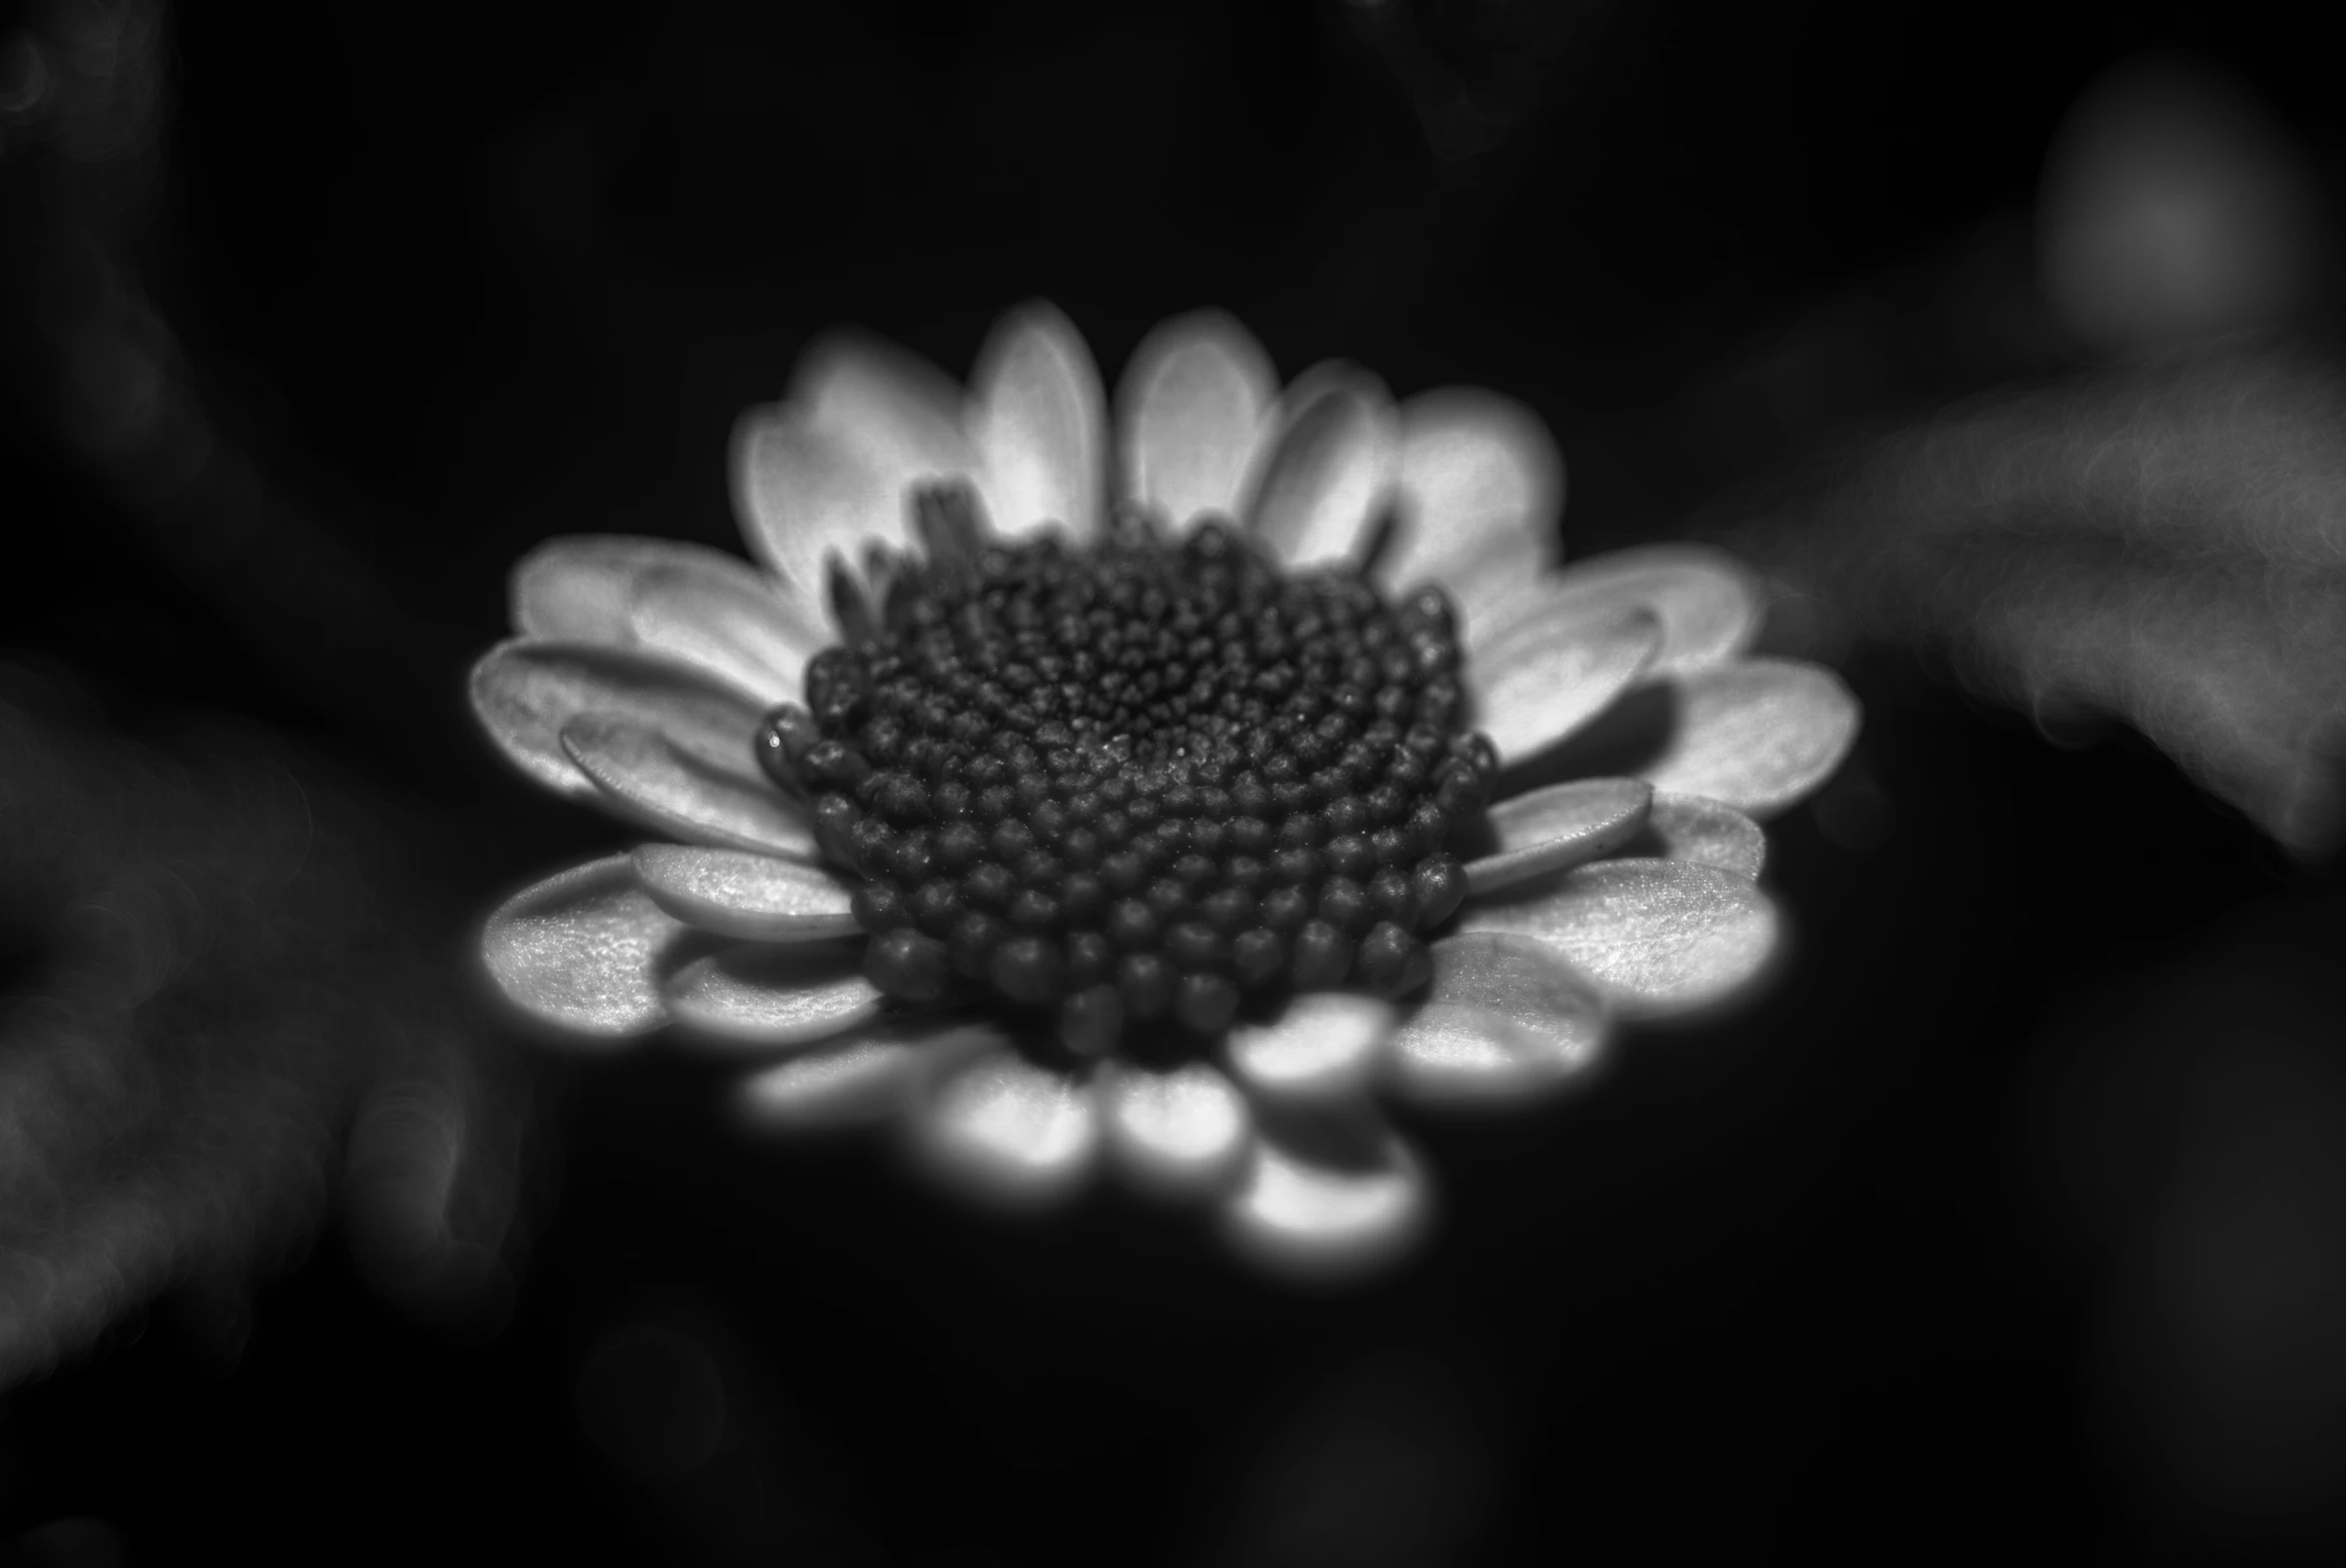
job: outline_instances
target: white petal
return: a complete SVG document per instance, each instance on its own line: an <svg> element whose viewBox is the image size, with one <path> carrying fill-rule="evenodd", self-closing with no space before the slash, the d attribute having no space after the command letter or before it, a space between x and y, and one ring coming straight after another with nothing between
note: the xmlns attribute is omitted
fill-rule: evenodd
<svg viewBox="0 0 2346 1568"><path fill-rule="evenodd" d="M766 587L764 576L751 563L726 553L679 541L627 536L568 536L547 540L526 554L513 570L509 585L511 618L516 632L530 639L626 646L633 642L627 613L638 585L649 574L665 573L721 591L762 592Z"/></svg>
<svg viewBox="0 0 2346 1568"><path fill-rule="evenodd" d="M1162 1073L1127 1061L1105 1063L1099 1084L1108 1150L1117 1167L1142 1188L1171 1195L1199 1193L1224 1186L1240 1166L1251 1137L1251 1117L1243 1098L1220 1070L1197 1061Z"/></svg>
<svg viewBox="0 0 2346 1568"><path fill-rule="evenodd" d="M601 859L558 873L514 895L489 916L482 935L483 960L490 975L509 998L538 1017L580 1034L616 1037L644 1033L667 1021L659 969L688 929L660 908L636 885L627 855Z"/></svg>
<svg viewBox="0 0 2346 1568"><path fill-rule="evenodd" d="M1803 663L1770 659L1743 662L1702 670L1675 683L1676 722L1660 754L1636 771L1659 790L1709 796L1763 819L1814 789L1837 768L1855 739L1859 714L1855 698L1831 671Z"/></svg>
<svg viewBox="0 0 2346 1568"><path fill-rule="evenodd" d="M1270 361L1250 335L1228 316L1207 310L1160 325L1135 353L1118 393L1120 459L1127 495L1161 511L1177 532L1203 512L1235 516L1277 388Z"/></svg>
<svg viewBox="0 0 2346 1568"><path fill-rule="evenodd" d="M1226 1041L1227 1056L1238 1079L1255 1091L1286 1098L1329 1098L1356 1092L1372 1073L1395 1018L1392 1007L1376 998L1348 993L1309 993L1291 998L1275 1021L1260 1025L1246 1024L1231 1028Z"/></svg>
<svg viewBox="0 0 2346 1568"><path fill-rule="evenodd" d="M646 724L605 714L584 714L565 723L559 739L566 754L621 814L689 842L710 844L815 862L819 857L812 830L798 804L750 767L722 766L686 751Z"/></svg>
<svg viewBox="0 0 2346 1568"><path fill-rule="evenodd" d="M1521 933L1550 943L1624 1009L1649 1014L1677 1011L1718 1000L1754 978L1774 949L1779 925L1774 905L1750 880L1713 866L1673 860L1612 858L1526 885L1528 891L1469 902L1460 918L1459 929Z"/></svg>
<svg viewBox="0 0 2346 1568"><path fill-rule="evenodd" d="M1490 805L1486 818L1495 842L1494 851L1467 862L1464 868L1469 897L1605 855L1632 837L1645 820L1652 791L1642 781L1626 779L1587 779L1537 788Z"/></svg>
<svg viewBox="0 0 2346 1568"><path fill-rule="evenodd" d="M1254 1144L1240 1184L1222 1210L1222 1228L1233 1246L1269 1270L1303 1278L1353 1276L1398 1259L1423 1232L1430 1208L1429 1186L1415 1156L1389 1131L1362 1117L1264 1125Z"/></svg>
<svg viewBox="0 0 2346 1568"><path fill-rule="evenodd" d="M766 1047L800 1044L835 1036L882 1015L887 999L861 972L862 940L782 945L744 943L699 957L679 968L666 986L670 1010L675 1019L711 1042Z"/></svg>
<svg viewBox="0 0 2346 1568"><path fill-rule="evenodd" d="M1380 383L1347 366L1321 367L1300 379L1284 401L1280 429L1263 454L1247 505L1246 524L1285 563L1301 566L1352 559L1363 544L1374 510L1390 484L1394 442L1390 404Z"/></svg>
<svg viewBox="0 0 2346 1568"><path fill-rule="evenodd" d="M807 350L794 374L789 403L803 411L809 425L849 451L900 496L917 486L976 476L978 464L962 428L962 393L952 380L925 361L877 338L853 330L829 334Z"/></svg>
<svg viewBox="0 0 2346 1568"><path fill-rule="evenodd" d="M1765 863L1766 841L1763 829L1751 817L1719 801L1700 796L1656 791L1646 823L1629 845L1629 852L1712 865L1755 880Z"/></svg>
<svg viewBox="0 0 2346 1568"><path fill-rule="evenodd" d="M788 404L748 411L736 425L733 442L733 471L736 505L752 547L781 579L778 586L804 620L828 627L827 570L833 556L860 570L871 542L904 549L911 536L909 486L903 476L889 474L842 439L814 425L810 411Z"/></svg>
<svg viewBox="0 0 2346 1568"><path fill-rule="evenodd" d="M698 668L651 654L577 644L515 640L497 646L474 667L470 684L473 707L485 730L509 759L538 782L579 798L599 798L601 792L573 763L559 742L563 726L582 714L596 713L633 721L656 730L689 756L725 768L754 765L754 743L762 715L754 702Z"/></svg>
<svg viewBox="0 0 2346 1568"><path fill-rule="evenodd" d="M1405 1015L1392 1039L1390 1070L1395 1088L1418 1102L1513 1101L1542 1093L1581 1076L1595 1063L1606 1032L1606 1009L1599 993L1554 948L1531 936L1466 931L1431 943L1433 978L1422 1002Z"/></svg>
<svg viewBox="0 0 2346 1568"><path fill-rule="evenodd" d="M804 1132L887 1121L907 1104L921 1076L920 1050L899 1040L856 1037L815 1047L756 1074L740 1087L743 1113L761 1127Z"/></svg>
<svg viewBox="0 0 2346 1568"><path fill-rule="evenodd" d="M818 1045L751 1076L740 1089L742 1112L754 1125L773 1130L806 1132L888 1121L911 1104L922 1083L935 1072L1001 1039L998 1030L989 1023L955 1019L914 1021L897 1025L875 1025Z"/></svg>
<svg viewBox="0 0 2346 1568"><path fill-rule="evenodd" d="M827 871L808 864L740 850L671 844L645 844L634 850L633 861L638 881L657 904L696 928L748 940L798 942L857 936L861 931L850 909L850 890Z"/></svg>
<svg viewBox="0 0 2346 1568"><path fill-rule="evenodd" d="M1542 583L1536 593L1510 599L1502 610L1466 626L1469 659L1485 646L1501 641L1514 621L1531 614L1593 616L1615 606L1642 605L1654 612L1662 629L1661 644L1646 678L1679 674L1719 664L1741 653L1757 634L1764 606L1749 573L1726 553L1694 545L1672 544L1617 551L1575 562Z"/></svg>
<svg viewBox="0 0 2346 1568"><path fill-rule="evenodd" d="M1009 1047L994 1048L931 1081L909 1121L914 1155L944 1182L981 1199L1009 1205L1032 1204L1071 1194L1088 1174L1101 1139L1095 1085L1033 1064Z"/></svg>
<svg viewBox="0 0 2346 1568"><path fill-rule="evenodd" d="M1648 611L1632 608L1597 619L1538 618L1518 624L1504 642L1465 667L1466 682L1476 701L1477 725L1492 741L1503 767L1526 761L1574 733L1607 708L1636 680L1659 646L1659 625Z"/></svg>
<svg viewBox="0 0 2346 1568"><path fill-rule="evenodd" d="M779 595L772 583L744 565L747 580L660 567L639 574L627 605L627 629L635 645L674 656L712 671L767 705L799 698L806 661L833 640L824 623L808 617L802 604Z"/></svg>
<svg viewBox="0 0 2346 1568"><path fill-rule="evenodd" d="M1519 405L1479 390L1447 389L1413 398L1402 406L1395 478L1402 525L1392 547L1376 565L1376 580L1393 592L1431 581L1448 589L1470 637L1477 622L1523 585L1535 582L1557 557L1556 522L1563 503L1564 473L1561 457L1539 419Z"/></svg>
<svg viewBox="0 0 2346 1568"><path fill-rule="evenodd" d="M1085 341L1062 313L1038 302L1013 313L998 326L979 358L968 421L983 467L986 496L995 532L1007 538L1021 537L1050 522L1060 523L1079 542L1096 538L1102 527L1106 460L1106 417L1100 379Z"/></svg>

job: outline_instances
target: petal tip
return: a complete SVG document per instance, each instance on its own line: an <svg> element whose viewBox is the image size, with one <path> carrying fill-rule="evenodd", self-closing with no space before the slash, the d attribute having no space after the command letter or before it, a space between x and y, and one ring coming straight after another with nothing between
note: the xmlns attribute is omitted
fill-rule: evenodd
<svg viewBox="0 0 2346 1568"><path fill-rule="evenodd" d="M543 878L505 898L484 920L476 944L484 972L504 1001L538 1030L566 1043L618 1042L648 1034L670 1021L659 981L659 968L687 929L651 902L636 884L628 855L596 859Z"/></svg>
<svg viewBox="0 0 2346 1568"><path fill-rule="evenodd" d="M1433 944L1434 979L1427 995L1394 1035L1387 1085L1411 1102L1448 1107L1514 1106L1588 1081L1601 1063L1610 1032L1609 1007L1597 988L1550 945L1529 935L1463 931Z"/></svg>
<svg viewBox="0 0 2346 1568"><path fill-rule="evenodd" d="M1396 1135L1384 1132L1344 1138L1343 1158L1327 1159L1325 1150L1302 1153L1274 1134L1256 1141L1240 1184L1220 1210L1219 1228L1228 1246L1266 1273L1300 1285L1351 1285L1388 1273L1411 1256L1432 1228L1432 1187L1420 1161Z"/></svg>
<svg viewBox="0 0 2346 1568"><path fill-rule="evenodd" d="M1101 1088L1104 1133L1109 1156L1118 1173L1137 1189L1160 1200L1174 1201L1227 1192L1240 1177L1252 1139L1252 1117L1244 1098L1223 1074L1206 1063L1195 1063L1165 1073L1123 1064L1102 1073Z"/></svg>
<svg viewBox="0 0 2346 1568"><path fill-rule="evenodd" d="M1684 860L1617 858L1580 866L1551 880L1528 883L1520 893L1467 905L1459 928L1531 936L1556 949L1574 969L1595 983L1613 1008L1643 1017L1683 1013L1746 997L1771 966L1781 919L1773 900L1748 879L1720 867Z"/></svg>
<svg viewBox="0 0 2346 1568"><path fill-rule="evenodd" d="M1058 1205L1083 1190L1095 1168L1101 1141L1096 1086L1035 1065L1004 1045L930 1081L906 1124L905 1150L915 1166L941 1186L1002 1213L1029 1212Z"/></svg>

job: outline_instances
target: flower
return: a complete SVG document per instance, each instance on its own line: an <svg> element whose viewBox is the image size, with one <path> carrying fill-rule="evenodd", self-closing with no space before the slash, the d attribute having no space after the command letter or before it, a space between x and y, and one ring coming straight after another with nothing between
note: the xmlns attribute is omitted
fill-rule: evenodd
<svg viewBox="0 0 2346 1568"><path fill-rule="evenodd" d="M1760 621L1755 588L1731 559L1692 546L1639 549L1556 567L1561 462L1535 418L1487 393L1440 391L1394 406L1374 380L1347 366L1317 368L1280 393L1261 349L1229 318L1208 312L1166 323L1137 352L1110 419L1088 349L1064 316L1033 305L998 326L966 398L933 369L861 339L810 352L785 403L747 415L735 437L736 498L760 566L703 548L636 538L555 539L514 573L514 638L475 667L471 696L490 738L532 779L649 829L658 841L563 871L511 897L485 925L485 965L508 997L573 1040L622 1040L660 1028L772 1058L741 1086L744 1109L774 1128L892 1121L922 1161L963 1188L1015 1203L1068 1192L1104 1164L1151 1190L1209 1201L1231 1241L1273 1266L1339 1269L1397 1255L1428 1213L1428 1177L1377 1102L1515 1102L1583 1077L1615 1019L1702 1007L1746 985L1776 946L1758 818L1817 786L1853 739L1856 704L1825 670L1745 655Z"/></svg>

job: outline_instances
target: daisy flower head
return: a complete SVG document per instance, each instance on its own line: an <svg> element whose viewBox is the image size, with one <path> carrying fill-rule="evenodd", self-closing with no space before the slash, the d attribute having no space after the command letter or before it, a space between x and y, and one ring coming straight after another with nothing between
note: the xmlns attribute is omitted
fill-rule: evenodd
<svg viewBox="0 0 2346 1568"><path fill-rule="evenodd" d="M1536 419L1490 394L1439 391L1398 404L1355 368L1322 366L1281 390L1261 349L1230 319L1209 312L1166 323L1139 348L1110 410L1085 342L1057 311L1033 305L998 326L966 394L930 367L864 339L835 339L809 352L784 403L747 415L734 440L736 498L757 564L694 546L637 538L558 538L523 560L512 580L515 634L474 669L472 701L493 742L528 776L648 832L635 849L562 871L512 896L485 925L486 969L517 1005L579 1042L628 1040L661 1029L757 1057L741 1104L775 1129L883 1122L951 1185L1012 1205L1068 1194L1103 1167L1152 1192L1203 1201L1238 1248L1276 1269L1340 1271L1396 1256L1425 1223L1428 1176L1379 1103L1527 1101L1585 1075L1616 1019L1704 1007L1748 985L1777 943L1758 819L1818 785L1854 736L1855 702L1824 670L1745 655L1760 621L1755 588L1731 559L1694 547L1645 548L1558 566L1561 463Z"/></svg>

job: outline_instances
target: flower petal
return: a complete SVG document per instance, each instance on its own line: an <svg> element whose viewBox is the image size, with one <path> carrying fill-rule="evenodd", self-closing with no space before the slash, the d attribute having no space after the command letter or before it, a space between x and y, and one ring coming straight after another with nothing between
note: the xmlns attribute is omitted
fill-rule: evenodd
<svg viewBox="0 0 2346 1568"><path fill-rule="evenodd" d="M1377 505L1390 483L1394 442L1389 401L1381 384L1348 366L1322 367L1300 379L1285 400L1281 427L1263 455L1246 511L1247 526L1286 564L1302 566L1356 558Z"/></svg>
<svg viewBox="0 0 2346 1568"><path fill-rule="evenodd" d="M1626 852L1712 865L1755 880L1764 866L1766 847L1765 831L1750 816L1722 802L1701 796L1656 790L1645 825L1629 842Z"/></svg>
<svg viewBox="0 0 2346 1568"><path fill-rule="evenodd" d="M775 1048L833 1037L883 1014L887 998L861 973L862 940L782 945L744 942L695 959L679 968L665 987L670 1010L675 1019L713 1042Z"/></svg>
<svg viewBox="0 0 2346 1568"><path fill-rule="evenodd" d="M1546 786L1490 805L1486 819L1497 845L1494 851L1468 861L1464 868L1469 897L1480 895L1510 884L1600 857L1631 838L1645 821L1652 790L1641 781L1630 779L1588 779Z"/></svg>
<svg viewBox="0 0 2346 1568"><path fill-rule="evenodd" d="M1401 407L1395 481L1403 522L1391 549L1375 565L1375 578L1394 593L1427 581L1447 589L1470 636L1476 623L1522 586L1536 581L1557 557L1555 524L1563 502L1564 468L1556 447L1538 418L1516 403L1476 390L1446 389L1414 397Z"/></svg>
<svg viewBox="0 0 2346 1568"><path fill-rule="evenodd" d="M637 586L650 574L666 573L717 591L763 592L766 579L750 562L717 550L673 540L627 536L565 536L547 540L530 551L512 570L509 586L511 620L516 632L531 639L629 646L633 641L628 614Z"/></svg>
<svg viewBox="0 0 2346 1568"><path fill-rule="evenodd" d="M740 1086L740 1105L751 1123L770 1130L807 1132L883 1122L909 1106L924 1080L955 1061L1002 1040L1000 1031L990 1023L960 1017L876 1025L816 1046L753 1075Z"/></svg>
<svg viewBox="0 0 2346 1568"><path fill-rule="evenodd" d="M981 461L994 530L1004 538L1019 538L1055 521L1077 542L1095 539L1101 530L1107 449L1105 408L1099 375L1083 338L1065 316L1048 304L1032 303L1004 318L981 353L968 420Z"/></svg>
<svg viewBox="0 0 2346 1568"><path fill-rule="evenodd" d="M488 972L506 996L531 1013L579 1036L623 1037L647 1032L667 1021L660 976L662 965L689 931L638 888L627 855L599 859L553 875L512 896L489 916L482 935L482 955Z"/></svg>
<svg viewBox="0 0 2346 1568"><path fill-rule="evenodd" d="M812 427L851 452L898 495L918 485L977 475L978 462L962 428L962 390L935 366L884 341L853 329L830 333L810 347L794 372L789 400Z"/></svg>
<svg viewBox="0 0 2346 1568"><path fill-rule="evenodd" d="M811 863L821 858L810 827L798 805L771 783L746 768L722 766L688 752L648 725L607 714L584 714L565 723L559 739L566 754L622 814L689 842L782 855Z"/></svg>
<svg viewBox="0 0 2346 1568"><path fill-rule="evenodd" d="M813 1048L754 1075L740 1086L743 1112L761 1127L803 1132L887 1121L908 1103L921 1075L921 1050L897 1040L856 1036Z"/></svg>
<svg viewBox="0 0 2346 1568"><path fill-rule="evenodd" d="M1431 1206L1429 1185L1416 1158L1397 1137L1366 1113L1265 1119L1238 1187L1221 1210L1222 1231L1234 1247L1268 1269L1304 1279L1354 1275L1397 1259L1424 1230Z"/></svg>
<svg viewBox="0 0 2346 1568"><path fill-rule="evenodd" d="M1860 713L1855 699L1831 671L1804 663L1769 659L1742 662L1703 670L1678 681L1675 724L1659 755L1637 771L1660 790L1711 797L1760 818L1772 814L1811 791L1836 770L1855 738Z"/></svg>
<svg viewBox="0 0 2346 1568"><path fill-rule="evenodd" d="M1392 1007L1373 997L1349 993L1310 993L1292 997L1275 1020L1267 1024L1234 1026L1226 1038L1227 1057L1238 1080L1259 1093L1295 1099L1329 1098L1354 1093L1370 1076L1395 1019Z"/></svg>
<svg viewBox="0 0 2346 1568"><path fill-rule="evenodd" d="M1242 327L1221 312L1203 311L1163 324L1136 351L1118 391L1120 461L1127 495L1163 513L1177 533L1202 513L1235 514L1277 387L1268 357Z"/></svg>
<svg viewBox="0 0 2346 1568"><path fill-rule="evenodd" d="M1607 1031L1606 1007L1597 990L1552 947L1531 936L1469 931L1432 942L1433 979L1423 999L1402 1021L1392 1039L1389 1069L1395 1089L1417 1102L1510 1101L1545 1092L1582 1075L1595 1062Z"/></svg>
<svg viewBox="0 0 2346 1568"><path fill-rule="evenodd" d="M1118 1168L1138 1186L1170 1196L1199 1193L1224 1186L1238 1169L1250 1143L1252 1119L1244 1098L1226 1076L1208 1063L1191 1062L1163 1073L1126 1060L1104 1065L1099 1085L1108 1153Z"/></svg>
<svg viewBox="0 0 2346 1568"><path fill-rule="evenodd" d="M828 872L810 864L739 850L661 843L641 845L632 854L636 876L648 895L665 910L697 928L742 939L788 943L858 936L862 931L850 909L850 891Z"/></svg>
<svg viewBox="0 0 2346 1568"><path fill-rule="evenodd" d="M1503 639L1514 622L1527 615L1588 616L1616 606L1639 604L1653 611L1662 626L1661 644L1646 677L1676 675L1722 663L1741 653L1757 634L1764 606L1749 573L1726 553L1695 545L1671 544L1621 550L1574 562L1543 582L1535 593L1518 596L1478 626L1470 620L1466 629L1470 659L1482 648Z"/></svg>
<svg viewBox="0 0 2346 1568"><path fill-rule="evenodd" d="M1659 622L1643 608L1629 608L1599 619L1545 618L1520 623L1505 641L1465 669L1466 682L1476 701L1478 727L1490 737L1503 767L1526 761L1574 733L1609 706L1642 672L1660 644Z"/></svg>
<svg viewBox="0 0 2346 1568"><path fill-rule="evenodd" d="M809 411L789 404L750 410L734 427L733 471L736 506L750 544L781 580L778 586L802 619L828 627L827 562L835 556L860 571L870 542L903 549L910 539L908 478L887 471L842 438L816 426Z"/></svg>
<svg viewBox="0 0 2346 1568"><path fill-rule="evenodd" d="M770 704L799 697L806 661L833 640L824 623L808 618L803 605L779 595L770 581L744 564L745 578L658 567L640 573L627 603L627 629L635 645L671 655L712 671L742 691Z"/></svg>
<svg viewBox="0 0 2346 1568"><path fill-rule="evenodd" d="M1088 1174L1101 1140L1095 1085L1038 1066L1005 1045L985 1051L931 1081L913 1109L909 1123L915 1157L949 1186L1004 1205L1029 1205L1070 1194Z"/></svg>
<svg viewBox="0 0 2346 1568"><path fill-rule="evenodd" d="M752 749L762 715L754 702L703 671L671 659L645 653L579 644L512 640L492 649L473 669L470 685L474 711L489 735L509 759L538 782L577 798L598 798L597 786L576 768L560 743L561 729L574 718L591 712L634 721L658 731L685 754L720 767L755 766Z"/></svg>
<svg viewBox="0 0 2346 1568"><path fill-rule="evenodd" d="M1649 1014L1677 1011L1719 999L1753 978L1774 950L1779 924L1773 904L1750 880L1718 867L1674 860L1612 858L1527 885L1525 892L1469 902L1458 929L1526 934L1549 943L1623 1008Z"/></svg>

